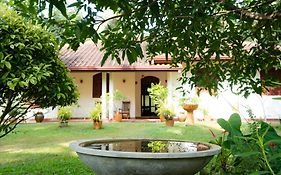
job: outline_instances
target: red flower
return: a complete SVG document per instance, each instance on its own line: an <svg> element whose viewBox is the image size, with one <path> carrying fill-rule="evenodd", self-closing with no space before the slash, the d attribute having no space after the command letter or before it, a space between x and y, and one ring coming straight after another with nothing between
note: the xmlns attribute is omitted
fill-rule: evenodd
<svg viewBox="0 0 281 175"><path fill-rule="evenodd" d="M273 148L277 145L275 143L271 142L270 141L269 145L272 149Z"/></svg>

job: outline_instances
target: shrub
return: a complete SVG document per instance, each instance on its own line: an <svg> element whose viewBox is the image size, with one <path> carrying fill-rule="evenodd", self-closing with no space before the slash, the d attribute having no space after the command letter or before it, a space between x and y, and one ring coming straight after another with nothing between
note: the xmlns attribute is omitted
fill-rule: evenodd
<svg viewBox="0 0 281 175"><path fill-rule="evenodd" d="M58 119L62 120L60 121L65 121L70 119L72 114L71 109L71 107L67 106L69 107L60 107L58 113Z"/></svg>
<svg viewBox="0 0 281 175"><path fill-rule="evenodd" d="M255 121L251 123L248 123L247 127L250 133L243 133L241 130L241 117L237 114L232 114L228 121L222 119L218 119L218 123L225 131L223 135L210 142L212 143L220 145L222 148L221 152L216 158L211 165L210 171L213 173L217 172L221 174L249 174L253 173L262 174L281 174L281 138L270 124L262 121Z"/></svg>
<svg viewBox="0 0 281 175"><path fill-rule="evenodd" d="M91 112L90 114L91 118L94 122L98 122L101 121L102 106L102 104L100 103L96 103L95 107L94 108Z"/></svg>
<svg viewBox="0 0 281 175"><path fill-rule="evenodd" d="M0 4L0 86L0 106L3 110L0 115L0 138L3 137L12 131L17 125L19 123L24 120L24 116L27 112L34 104L38 105L42 108L61 106L66 106L76 102L78 98L78 94L77 89L64 64L58 57L58 43L55 37L39 25L35 25L27 21L13 10L9 9L2 4ZM7 114L14 110L21 111L16 116ZM18 121L15 125L11 125L11 121Z"/></svg>

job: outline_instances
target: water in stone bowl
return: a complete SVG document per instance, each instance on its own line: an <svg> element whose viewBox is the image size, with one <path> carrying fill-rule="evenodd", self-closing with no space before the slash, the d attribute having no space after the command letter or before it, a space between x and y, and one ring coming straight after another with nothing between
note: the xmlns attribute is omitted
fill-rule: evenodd
<svg viewBox="0 0 281 175"><path fill-rule="evenodd" d="M194 174L201 170L210 160L212 157L220 152L220 147L216 145L195 142L174 140L164 140L142 139L97 139L93 140L89 140L77 141L70 144L71 148L76 151L82 161L88 165L98 175L175 175L185 175Z"/></svg>

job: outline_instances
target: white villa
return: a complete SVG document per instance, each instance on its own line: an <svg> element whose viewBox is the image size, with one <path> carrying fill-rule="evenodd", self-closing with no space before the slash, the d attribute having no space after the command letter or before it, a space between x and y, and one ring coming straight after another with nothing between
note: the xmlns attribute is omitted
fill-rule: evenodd
<svg viewBox="0 0 281 175"><path fill-rule="evenodd" d="M61 50L61 59L71 71L71 75L75 80L80 94L80 98L78 102L78 106L73 106L73 118L88 118L91 111L97 101L101 101L103 106L102 119L112 119L116 109L121 107L122 104L114 101L112 95L116 89L128 98L126 100L130 104L130 118L156 118L155 106L149 97L147 89L153 83L159 83L168 88L169 93L168 98L170 106L178 113L183 112L183 109L178 104L178 98L183 95L175 89L181 85L178 79L180 77L181 67L175 68L171 68L169 62L164 57L158 56L152 61L147 61L146 59L140 60L131 65L126 60L120 65L114 60L108 59L102 67L99 62L103 59L103 54L95 44L88 40L75 51L63 47ZM246 99L240 96L234 95L230 90L226 89L220 93L217 97L213 97L204 92L200 96L199 108L194 112L195 118L203 119L205 114L214 119L219 118L228 118L234 112L239 112L243 117L247 118L247 109L250 108L257 117L271 119L276 119L281 118L281 101L275 100L269 95L265 96L261 96L257 94L252 94ZM52 111L48 110L44 116L48 118L56 118L57 110ZM109 93L109 101L105 96ZM187 84L185 88L190 88ZM195 95L194 91L191 95Z"/></svg>

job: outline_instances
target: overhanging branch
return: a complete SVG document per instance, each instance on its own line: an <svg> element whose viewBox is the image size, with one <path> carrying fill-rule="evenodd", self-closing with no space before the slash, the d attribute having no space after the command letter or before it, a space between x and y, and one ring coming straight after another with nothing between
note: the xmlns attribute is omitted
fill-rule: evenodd
<svg viewBox="0 0 281 175"><path fill-rule="evenodd" d="M234 5L225 5L225 8L227 11L237 13L248 17L253 19L260 20L268 20L277 19L281 19L281 11L275 11L271 13L269 13L263 14L251 11L250 9L254 9L252 8L257 7L264 5L267 5L275 1L273 0L266 2L266 4L257 4L253 7L245 8L240 8Z"/></svg>

